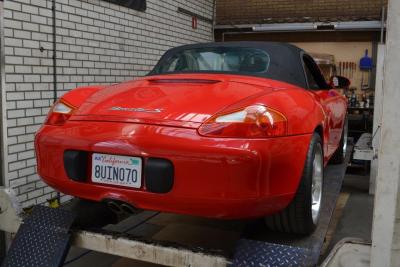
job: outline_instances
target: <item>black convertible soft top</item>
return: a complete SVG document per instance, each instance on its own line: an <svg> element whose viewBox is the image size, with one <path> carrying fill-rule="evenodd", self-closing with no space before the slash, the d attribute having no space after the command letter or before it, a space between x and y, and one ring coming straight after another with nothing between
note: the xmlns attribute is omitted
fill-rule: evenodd
<svg viewBox="0 0 400 267"><path fill-rule="evenodd" d="M287 43L271 42L240 41L242 42L223 42L205 43L186 45L170 49L163 55L153 70L148 74L151 75L163 74L157 71L159 65L161 65L175 54L182 50L201 48L235 47L254 48L265 51L270 57L270 64L268 72L253 75L285 82L305 88L307 88L307 83L303 66L303 55L306 54L303 50L293 45Z"/></svg>

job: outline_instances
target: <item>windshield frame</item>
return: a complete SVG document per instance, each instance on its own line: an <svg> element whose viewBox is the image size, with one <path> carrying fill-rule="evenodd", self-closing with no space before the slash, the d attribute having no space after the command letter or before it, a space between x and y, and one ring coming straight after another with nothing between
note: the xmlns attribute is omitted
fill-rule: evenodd
<svg viewBox="0 0 400 267"><path fill-rule="evenodd" d="M208 71L204 72L181 72L161 73L157 73L154 68L145 76L157 76L180 75L204 75L208 74L213 75L231 75L245 77L255 77L282 82L302 88L307 88L308 86L305 77L302 59L304 51L296 46L288 43L261 41L230 41L226 42L220 42L198 43L190 44L174 47L166 51L159 60L156 67L167 58L176 53L182 50L194 48L213 47L235 47L256 48L267 52L270 57L270 64L268 72L259 74L251 73L227 72L212 72Z"/></svg>

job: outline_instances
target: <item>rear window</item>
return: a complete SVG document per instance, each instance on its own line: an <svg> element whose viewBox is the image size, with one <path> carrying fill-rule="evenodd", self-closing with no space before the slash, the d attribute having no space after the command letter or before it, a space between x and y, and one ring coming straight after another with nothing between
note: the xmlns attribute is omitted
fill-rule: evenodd
<svg viewBox="0 0 400 267"><path fill-rule="evenodd" d="M178 73L187 73L199 72L236 73L259 74L264 74L268 72L270 61L270 57L266 51L254 48L228 47L209 47L207 48L199 48L183 50L178 51L161 60L152 73L153 74Z"/></svg>

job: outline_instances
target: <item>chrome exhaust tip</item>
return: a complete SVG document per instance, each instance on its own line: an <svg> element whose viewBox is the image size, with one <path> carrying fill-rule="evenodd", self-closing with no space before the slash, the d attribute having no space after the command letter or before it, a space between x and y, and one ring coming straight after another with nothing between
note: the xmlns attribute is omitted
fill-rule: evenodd
<svg viewBox="0 0 400 267"><path fill-rule="evenodd" d="M117 214L121 214L124 213L123 209L121 207L117 202L113 201L107 201L107 207L111 210Z"/></svg>
<svg viewBox="0 0 400 267"><path fill-rule="evenodd" d="M122 203L120 207L122 211L128 214L136 214L137 212L137 210L132 206L126 203Z"/></svg>

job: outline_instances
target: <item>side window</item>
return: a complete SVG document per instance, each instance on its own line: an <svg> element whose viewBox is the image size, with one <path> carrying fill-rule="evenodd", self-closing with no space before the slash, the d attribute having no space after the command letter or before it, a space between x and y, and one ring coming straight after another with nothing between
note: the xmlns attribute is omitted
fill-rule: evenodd
<svg viewBox="0 0 400 267"><path fill-rule="evenodd" d="M312 59L308 58L308 56L304 54L303 58L305 74L308 82L309 89L313 90L317 90L326 89L330 87L326 83L325 79L320 72L318 66L314 63Z"/></svg>
<svg viewBox="0 0 400 267"><path fill-rule="evenodd" d="M320 88L313 76L311 71L306 61L303 62L305 63L304 66L305 72L309 88L309 89L313 90L317 90L320 89Z"/></svg>

